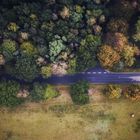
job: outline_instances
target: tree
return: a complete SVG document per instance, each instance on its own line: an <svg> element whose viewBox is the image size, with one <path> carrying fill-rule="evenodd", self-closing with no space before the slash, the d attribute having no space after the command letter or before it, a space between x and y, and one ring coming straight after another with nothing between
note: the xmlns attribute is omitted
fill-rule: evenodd
<svg viewBox="0 0 140 140"><path fill-rule="evenodd" d="M98 54L98 58L100 62L100 63L103 67L111 69L112 67L113 69L114 64L117 64L119 62L120 58L119 52L118 54L111 46L107 45L103 45L100 49L100 52Z"/></svg>
<svg viewBox="0 0 140 140"><path fill-rule="evenodd" d="M107 33L105 39L105 43L108 45L112 46L116 51L120 53L120 51L121 53L123 49L126 44L128 44L128 40L126 36L124 34L116 32L117 33Z"/></svg>
<svg viewBox="0 0 140 140"><path fill-rule="evenodd" d="M17 24L13 22L9 23L9 25L7 27L9 31L16 32L19 28Z"/></svg>
<svg viewBox="0 0 140 140"><path fill-rule="evenodd" d="M77 52L77 58L76 62L77 60L76 70L78 71L82 71L87 69L91 67L95 67L96 63L96 59L97 47L101 45L101 40L100 36L97 36L89 34L90 35L87 35L85 39L82 40L80 44L81 44L81 45L78 51Z"/></svg>
<svg viewBox="0 0 140 140"><path fill-rule="evenodd" d="M84 81L80 81L76 83L71 85L70 89L70 93L73 101L75 104L85 104L89 102L89 98L88 93L89 86L88 82Z"/></svg>
<svg viewBox="0 0 140 140"><path fill-rule="evenodd" d="M134 85L128 85L130 86L126 87L123 93L126 97L131 98L133 100L135 100L140 99L140 85L136 84L132 84Z"/></svg>
<svg viewBox="0 0 140 140"><path fill-rule="evenodd" d="M57 56L59 55L61 51L66 49L66 45L65 47L64 42L63 40L67 39L65 37L62 39L61 40L59 36L58 36L55 38L57 39L51 42L49 42L50 54L49 52L50 59L53 63L55 61Z"/></svg>
<svg viewBox="0 0 140 140"><path fill-rule="evenodd" d="M139 19L138 19L136 24L135 27L136 31L134 35L133 34L133 39L137 42L139 42L140 40L140 16Z"/></svg>
<svg viewBox="0 0 140 140"><path fill-rule="evenodd" d="M135 9L132 4L129 0L116 0L113 4L113 6L112 4L110 9L112 10L110 12L114 17L126 19L128 22L130 20L135 11Z"/></svg>
<svg viewBox="0 0 140 140"><path fill-rule="evenodd" d="M33 88L31 92L31 96L34 102L35 100L36 102L44 99L44 94L45 90L44 85L38 83L34 83L33 86Z"/></svg>
<svg viewBox="0 0 140 140"><path fill-rule="evenodd" d="M129 66L129 67L133 65L135 61L135 56L134 58L135 52L135 48L133 46L127 45L126 45L123 50L122 53L122 57L124 61L125 65L125 66Z"/></svg>
<svg viewBox="0 0 140 140"><path fill-rule="evenodd" d="M32 56L37 53L37 49L29 42L23 42L20 46L21 51L26 54Z"/></svg>
<svg viewBox="0 0 140 140"><path fill-rule="evenodd" d="M76 64L76 71L83 71L89 68L97 66L96 65L96 55L94 54L90 51L82 47L80 48L79 49L77 53Z"/></svg>
<svg viewBox="0 0 140 140"><path fill-rule="evenodd" d="M105 94L111 99L118 98L120 98L122 91L121 87L118 85L108 85L105 90Z"/></svg>
<svg viewBox="0 0 140 140"><path fill-rule="evenodd" d="M50 77L52 74L51 66L49 65L47 66L42 66L41 69L41 73L43 76L44 77Z"/></svg>
<svg viewBox="0 0 140 140"><path fill-rule="evenodd" d="M4 106L8 106L10 107L15 106L21 103L22 101L21 99L17 98L17 94L20 88L20 85L16 82L12 81L8 81L4 80L5 81L0 81L0 105Z"/></svg>
<svg viewBox="0 0 140 140"><path fill-rule="evenodd" d="M38 83L34 83L33 88L31 92L31 96L34 102L35 100L36 102L39 101L44 100L51 99L58 96L59 94L59 93L55 88L54 86L48 84L46 85Z"/></svg>
<svg viewBox="0 0 140 140"><path fill-rule="evenodd" d="M28 80L30 81L34 79L34 78L38 76L39 72L39 70L35 62L34 58L26 55L23 55L19 57L18 58L15 65L16 75L18 78L23 79L28 81Z"/></svg>
<svg viewBox="0 0 140 140"><path fill-rule="evenodd" d="M71 59L69 60L68 69L68 73L72 74L76 72L76 58Z"/></svg>
<svg viewBox="0 0 140 140"><path fill-rule="evenodd" d="M54 87L54 86L48 84L45 88L44 97L42 98L47 99L51 99L58 96L59 94L59 93Z"/></svg>
<svg viewBox="0 0 140 140"><path fill-rule="evenodd" d="M0 50L5 57L6 60L9 61L13 59L13 55L16 50L16 42L12 40L8 39L4 39L6 40L3 40L2 47Z"/></svg>
<svg viewBox="0 0 140 140"><path fill-rule="evenodd" d="M115 32L113 33L117 32L125 34L127 34L128 30L128 24L126 20L124 19L111 19L108 24L107 27L110 33L111 32Z"/></svg>

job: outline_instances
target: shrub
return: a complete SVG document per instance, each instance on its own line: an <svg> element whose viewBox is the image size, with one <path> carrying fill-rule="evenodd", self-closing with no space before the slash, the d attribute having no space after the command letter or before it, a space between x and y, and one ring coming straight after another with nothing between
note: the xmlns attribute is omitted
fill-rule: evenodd
<svg viewBox="0 0 140 140"><path fill-rule="evenodd" d="M89 98L88 94L89 84L85 81L80 81L75 84L71 85L70 90L71 95L72 99L75 104L85 104L89 102Z"/></svg>

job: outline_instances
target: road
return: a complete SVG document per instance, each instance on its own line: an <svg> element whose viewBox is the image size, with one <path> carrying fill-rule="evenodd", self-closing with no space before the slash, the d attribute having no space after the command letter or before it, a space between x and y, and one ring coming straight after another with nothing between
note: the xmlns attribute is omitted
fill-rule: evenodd
<svg viewBox="0 0 140 140"><path fill-rule="evenodd" d="M87 71L71 75L56 76L54 75L49 78L45 78L47 79L40 77L36 78L30 83L38 82L43 83L47 83L57 85L62 84L66 85L74 83L81 80L85 80L91 83L96 84L110 84L108 83L117 84L125 84L140 83L140 73L118 73L110 72L100 68L101 67L96 67L98 68L90 69ZM21 83L29 83L23 80L20 80L16 78L9 75L4 75L3 77L7 78L5 79L15 80Z"/></svg>

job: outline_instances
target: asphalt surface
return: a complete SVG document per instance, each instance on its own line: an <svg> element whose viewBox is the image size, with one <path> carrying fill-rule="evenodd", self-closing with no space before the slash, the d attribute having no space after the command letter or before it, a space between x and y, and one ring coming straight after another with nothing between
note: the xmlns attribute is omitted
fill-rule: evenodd
<svg viewBox="0 0 140 140"><path fill-rule="evenodd" d="M111 83L118 84L125 84L129 83L127 84L134 83L140 83L140 73L116 73L100 72L84 72L86 73L81 73L73 75L66 75L61 77L55 76L53 76L47 79L45 79L43 80L51 84L71 84L81 80L85 80L91 83L98 84L107 84Z"/></svg>
<svg viewBox="0 0 140 140"><path fill-rule="evenodd" d="M138 73L116 73L107 71L99 67L96 68L87 70L87 71L71 75L67 75L59 76L54 75L48 78L44 78L40 77L34 79L33 81L29 82L13 77L9 75L5 75L1 76L1 78L3 77L10 80L15 80L21 83L35 83L33 82L47 83L57 85L62 84L66 85L74 83L81 80L85 80L91 83L96 84L129 84L140 83L140 72Z"/></svg>

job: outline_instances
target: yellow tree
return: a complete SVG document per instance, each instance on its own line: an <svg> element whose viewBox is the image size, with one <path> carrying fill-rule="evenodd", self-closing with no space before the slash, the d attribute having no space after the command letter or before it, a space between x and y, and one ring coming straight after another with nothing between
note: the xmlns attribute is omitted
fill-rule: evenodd
<svg viewBox="0 0 140 140"><path fill-rule="evenodd" d="M119 98L121 97L122 90L119 85L108 85L106 88L106 93L110 99Z"/></svg>
<svg viewBox="0 0 140 140"><path fill-rule="evenodd" d="M133 46L127 45L126 45L123 50L122 53L122 57L124 60L125 65L130 67L131 66L134 64L135 58L135 48Z"/></svg>
<svg viewBox="0 0 140 140"><path fill-rule="evenodd" d="M45 66L41 67L41 73L43 76L44 77L50 77L52 74L51 66L49 65L47 66Z"/></svg>

